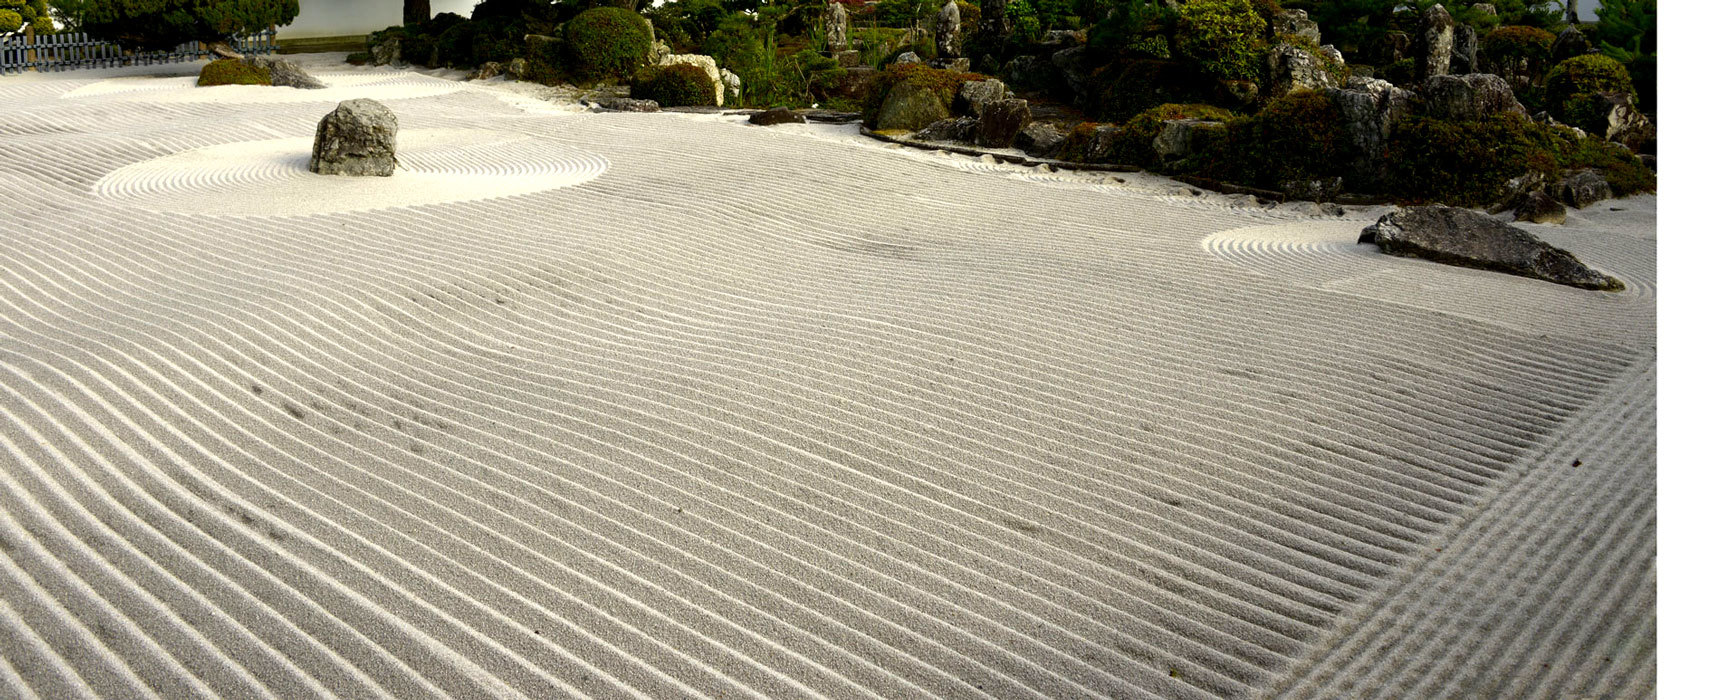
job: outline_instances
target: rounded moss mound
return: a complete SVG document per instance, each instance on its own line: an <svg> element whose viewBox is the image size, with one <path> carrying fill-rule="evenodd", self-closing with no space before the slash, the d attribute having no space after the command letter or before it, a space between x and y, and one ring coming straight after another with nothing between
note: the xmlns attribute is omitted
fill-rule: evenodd
<svg viewBox="0 0 1732 700"><path fill-rule="evenodd" d="M949 105L953 104L960 86L967 82L985 79L983 75L936 69L920 64L896 64L879 74L868 91L863 108L867 124L873 128L884 130L919 130L935 121L951 117Z"/></svg>
<svg viewBox="0 0 1732 700"><path fill-rule="evenodd" d="M1214 77L1231 80L1256 80L1260 78L1263 59L1263 40L1269 25L1249 0L1192 0L1178 7L1178 26L1176 48L1181 55L1195 62L1202 71Z"/></svg>
<svg viewBox="0 0 1732 700"><path fill-rule="evenodd" d="M621 80L629 78L646 62L652 46L650 23L636 13L616 7L595 7L578 15L564 26L563 32L571 62L571 68L576 77L587 80Z"/></svg>
<svg viewBox="0 0 1732 700"><path fill-rule="evenodd" d="M1482 46L1488 58L1500 65L1519 62L1525 60L1531 65L1549 60L1551 46L1556 40L1555 34L1540 28L1522 25L1515 25L1498 28L1488 33L1482 42Z"/></svg>
<svg viewBox="0 0 1732 700"><path fill-rule="evenodd" d="M1271 101L1255 116L1229 121L1225 138L1208 153L1202 174L1213 179L1276 189L1288 181L1323 179L1339 174L1350 159L1348 139L1339 110L1325 93L1318 91L1300 91Z"/></svg>
<svg viewBox="0 0 1732 700"><path fill-rule="evenodd" d="M1558 119L1571 125L1580 126L1593 120L1593 98L1598 93L1634 93L1631 77L1626 68L1616 60L1601 54L1587 54L1562 61L1547 74L1545 84L1547 109Z"/></svg>
<svg viewBox="0 0 1732 700"><path fill-rule="evenodd" d="M686 64L677 64L658 68L646 69L632 87L631 96L635 99L648 99L656 101L663 107L686 106L713 106L715 102L715 85L703 68L696 65Z"/></svg>
<svg viewBox="0 0 1732 700"><path fill-rule="evenodd" d="M196 85L201 86L238 85L272 85L269 69L263 66L249 64L238 60L226 59L211 62L202 68Z"/></svg>

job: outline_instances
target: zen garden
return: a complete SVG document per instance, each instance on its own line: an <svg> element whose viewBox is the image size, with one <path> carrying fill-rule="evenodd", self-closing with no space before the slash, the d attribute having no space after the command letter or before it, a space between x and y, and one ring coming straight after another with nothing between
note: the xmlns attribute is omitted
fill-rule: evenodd
<svg viewBox="0 0 1732 700"><path fill-rule="evenodd" d="M0 697L961 697L1364 698L1655 697L1657 681L1657 0L380 0L0 0L0 387Z"/></svg>

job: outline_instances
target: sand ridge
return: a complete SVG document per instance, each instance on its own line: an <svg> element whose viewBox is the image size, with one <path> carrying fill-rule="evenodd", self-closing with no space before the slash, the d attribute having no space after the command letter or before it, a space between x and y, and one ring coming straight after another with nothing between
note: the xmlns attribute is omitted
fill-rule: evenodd
<svg viewBox="0 0 1732 700"><path fill-rule="evenodd" d="M9 686L36 695L407 696L1248 697L1280 692L1400 697L1409 686L1470 691L1488 663L1509 678L1500 695L1652 694L1652 605L1617 592L1651 590L1651 487L1638 478L1616 494L1549 482L1556 457L1579 451L1593 467L1652 476L1652 295L1618 298L1565 288L1520 307L1445 308L1420 296L1530 295L1529 279L1437 273L1416 290L1392 274L1413 261L1348 256L1353 278L1310 253L1271 260L1224 242L1232 231L1350 231L1376 212L1333 217L1192 192L1155 179L1008 170L811 129L803 137L711 116L582 114L495 82L389 103L412 132L487 134L605 161L602 176L505 197L436 200L322 216L286 205L237 220L166 188L114 183L146 165L307 133L324 109L320 104L149 102L158 119L128 139L102 104L52 96L90 83L90 76L27 83L26 122L0 172L0 546L0 670ZM1535 568L1553 610L1596 610L1632 598L1613 615L1505 615L1495 638L1529 651L1503 656L1463 631L1461 600L1484 612L1523 609L1493 575L1516 561ZM1631 275L1652 269L1653 219L1634 206L1584 215L1586 257ZM1617 535L1568 559L1548 544L1582 517ZM1551 333L1532 318L1578 319L1594 333ZM315 75L408 73L312 63Z"/></svg>

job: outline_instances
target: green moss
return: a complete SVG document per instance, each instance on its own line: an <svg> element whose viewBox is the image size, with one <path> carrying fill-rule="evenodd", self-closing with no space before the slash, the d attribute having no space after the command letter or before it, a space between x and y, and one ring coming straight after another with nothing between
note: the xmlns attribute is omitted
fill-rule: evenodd
<svg viewBox="0 0 1732 700"><path fill-rule="evenodd" d="M1301 91L1272 100L1254 116L1228 121L1225 137L1211 146L1200 160L1200 174L1218 180L1275 189L1287 181L1321 179L1341 174L1344 164L1349 163L1348 142L1339 111L1323 92Z"/></svg>
<svg viewBox="0 0 1732 700"><path fill-rule="evenodd" d="M349 64L358 66L367 65L371 62L371 53L363 51L348 54L345 58L345 62Z"/></svg>
<svg viewBox="0 0 1732 700"><path fill-rule="evenodd" d="M1198 119L1216 121L1227 121L1232 119L1236 116L1229 110L1209 104L1177 104L1167 103L1142 113L1139 117L1148 116L1159 120Z"/></svg>
<svg viewBox="0 0 1732 700"><path fill-rule="evenodd" d="M1207 94L1209 80L1197 72L1194 67L1182 62L1141 59L1115 61L1094 72L1090 82L1099 86L1093 112L1106 121L1123 121L1149 109L1178 100L1195 100Z"/></svg>
<svg viewBox="0 0 1732 700"><path fill-rule="evenodd" d="M925 126L909 126L905 124L879 125L883 106L894 91L898 98L905 98L918 93L929 93L932 99L921 98L921 104L931 102L940 105L944 112L943 118L949 117L948 105L952 104L962 83L985 79L984 75L931 68L923 64L895 64L880 73L869 87L862 106L866 123L873 128L890 128L917 129ZM893 121L912 123L910 119L897 119Z"/></svg>
<svg viewBox="0 0 1732 700"><path fill-rule="evenodd" d="M668 66L644 69L632 86L631 96L636 99L654 99L663 107L686 106L715 106L715 85L703 68L688 64L677 64Z"/></svg>
<svg viewBox="0 0 1732 700"><path fill-rule="evenodd" d="M573 73L582 80L621 80L631 77L647 60L652 42L649 23L636 13L615 7L596 7L579 14L564 26L564 35Z"/></svg>
<svg viewBox="0 0 1732 700"><path fill-rule="evenodd" d="M1547 73L1545 84L1546 108L1559 120L1577 127L1590 122L1594 115L1593 98L1598 93L1634 93L1634 88L1628 70L1615 60L1601 54L1588 54L1564 60Z"/></svg>
<svg viewBox="0 0 1732 700"><path fill-rule="evenodd" d="M1627 149L1618 147L1598 138L1591 137L1574 141L1559 154L1559 166L1565 170L1577 168L1593 168L1602 170L1615 195L1620 197L1654 191L1657 183L1655 174Z"/></svg>
<svg viewBox="0 0 1732 700"><path fill-rule="evenodd" d="M1095 139L1096 132L1101 125L1093 122L1084 122L1075 126L1067 136L1055 153L1055 157L1060 160L1074 162L1086 162L1088 158L1088 149Z"/></svg>
<svg viewBox="0 0 1732 700"><path fill-rule="evenodd" d="M1436 202L1465 206L1495 203L1506 194L1506 183L1531 171L1552 174L1559 172L1558 153L1568 147L1556 130L1502 112L1478 121L1448 121L1415 116L1398 122L1392 130L1388 147L1389 167L1388 193L1402 200Z"/></svg>
<svg viewBox="0 0 1732 700"><path fill-rule="evenodd" d="M1482 41L1481 45L1489 59L1495 64L1504 65L1525 59L1532 65L1537 62L1543 63L1549 60L1551 46L1556 39L1555 34L1540 28L1522 25L1499 27L1488 33Z"/></svg>
<svg viewBox="0 0 1732 700"><path fill-rule="evenodd" d="M211 62L202 68L197 82L197 86L242 85L272 85L268 68L249 64L238 60L225 59Z"/></svg>
<svg viewBox="0 0 1732 700"><path fill-rule="evenodd" d="M1196 63L1203 72L1221 79L1256 80L1260 77L1268 22L1259 15L1249 0L1192 0L1179 7L1176 48L1178 52Z"/></svg>

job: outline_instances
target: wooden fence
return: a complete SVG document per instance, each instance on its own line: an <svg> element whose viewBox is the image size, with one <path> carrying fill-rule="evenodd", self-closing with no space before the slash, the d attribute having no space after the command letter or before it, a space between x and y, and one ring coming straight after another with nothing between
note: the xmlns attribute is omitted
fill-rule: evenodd
<svg viewBox="0 0 1732 700"><path fill-rule="evenodd" d="M188 42L168 51L140 52L125 51L115 44L94 40L81 33L65 33L37 36L25 33L0 39L0 75L18 73L28 70L55 71L82 68L161 64L199 60L210 54L200 42ZM256 34L237 37L230 42L236 51L245 54L263 54L277 52L276 31L272 29Z"/></svg>

